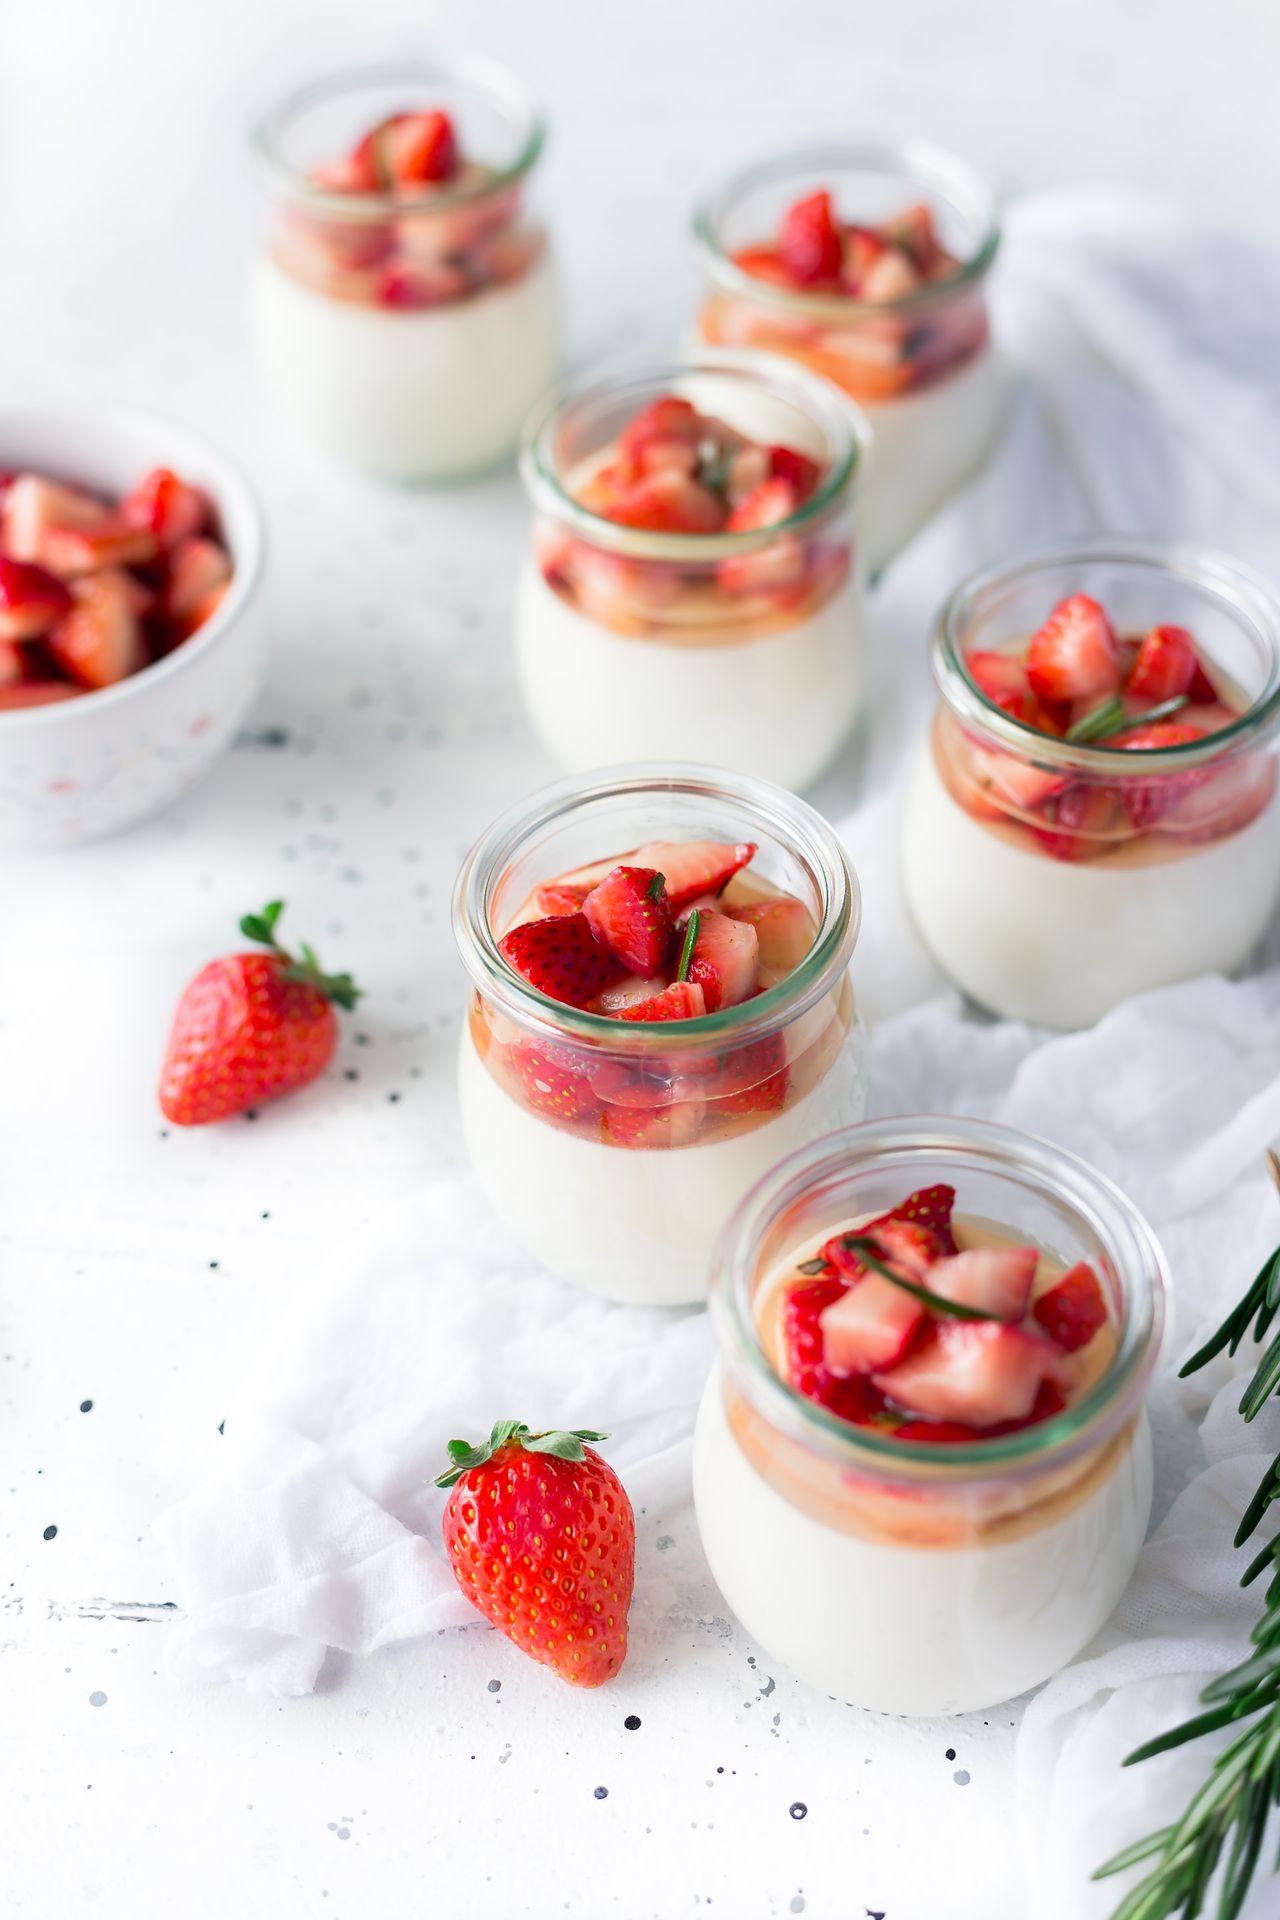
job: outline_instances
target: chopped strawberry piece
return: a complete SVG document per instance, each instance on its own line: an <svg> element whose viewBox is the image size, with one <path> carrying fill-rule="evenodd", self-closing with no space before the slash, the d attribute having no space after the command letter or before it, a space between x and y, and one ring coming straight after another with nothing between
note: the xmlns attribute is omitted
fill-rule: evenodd
<svg viewBox="0 0 1280 1920"><path fill-rule="evenodd" d="M436 183L448 179L457 169L459 154L453 123L446 112L436 110L398 114L393 117L385 137L385 154L392 181L405 186Z"/></svg>
<svg viewBox="0 0 1280 1920"><path fill-rule="evenodd" d="M164 549L173 549L182 540L202 532L209 521L209 507L204 495L167 468L156 468L147 474L120 504L120 517L127 525L151 531Z"/></svg>
<svg viewBox="0 0 1280 1920"><path fill-rule="evenodd" d="M582 907L594 935L634 974L648 978L667 964L674 940L674 922L662 874L653 868L620 865L588 893Z"/></svg>
<svg viewBox="0 0 1280 1920"><path fill-rule="evenodd" d="M1220 704L1221 697L1217 687L1197 655L1196 669L1188 690L1189 700L1194 705L1213 705Z"/></svg>
<svg viewBox="0 0 1280 1920"><path fill-rule="evenodd" d="M1036 840L1052 857L1065 861L1080 861L1094 858L1110 850L1117 842L1117 835L1124 822L1124 811L1120 795L1114 787L1093 783L1078 782L1070 785L1047 802L1044 809L1045 828L1033 827Z"/></svg>
<svg viewBox="0 0 1280 1920"><path fill-rule="evenodd" d="M733 509L728 518L726 530L732 532L761 529L777 525L792 517L799 505L796 490L789 480L774 476L754 490Z"/></svg>
<svg viewBox="0 0 1280 1920"><path fill-rule="evenodd" d="M62 670L79 685L94 690L115 684L147 664L147 656L133 602L131 580L121 571L108 569L75 581L71 588L73 606L47 635L48 651Z"/></svg>
<svg viewBox="0 0 1280 1920"><path fill-rule="evenodd" d="M821 1316L848 1291L838 1279L822 1278L798 1283L788 1289L781 1319L784 1370L786 1379L795 1391L827 1408L842 1418L861 1425L883 1409L883 1399L862 1375L839 1380L825 1367Z"/></svg>
<svg viewBox="0 0 1280 1920"><path fill-rule="evenodd" d="M1203 767L1149 778L1126 778L1119 790L1126 814L1135 827L1145 831L1165 817L1186 794L1213 778L1213 769ZM1110 744L1127 750L1154 751L1195 743L1209 736L1200 727L1178 721L1165 721L1131 729L1114 737Z"/></svg>
<svg viewBox="0 0 1280 1920"><path fill-rule="evenodd" d="M785 482L791 487L797 505L803 505L816 490L822 470L818 463L801 453L782 445L771 445L766 450L770 475Z"/></svg>
<svg viewBox="0 0 1280 1920"><path fill-rule="evenodd" d="M820 190L795 203L784 215L779 234L778 254L792 280L799 285L814 285L838 279L841 271L843 251L840 233L835 221L830 192Z"/></svg>
<svg viewBox="0 0 1280 1920"><path fill-rule="evenodd" d="M593 1117L599 1112L600 1103L579 1057L553 1043L536 1044L523 1042L510 1049L509 1061L525 1099L531 1107L556 1119L578 1121Z"/></svg>
<svg viewBox="0 0 1280 1920"><path fill-rule="evenodd" d="M874 264L886 251L890 243L873 228L848 223L843 230L841 278L844 290L852 296L859 297L865 277Z"/></svg>
<svg viewBox="0 0 1280 1920"><path fill-rule="evenodd" d="M0 711L38 706L79 697L83 690L66 682L45 679L28 681L22 683L0 687Z"/></svg>
<svg viewBox="0 0 1280 1920"><path fill-rule="evenodd" d="M813 945L815 930L813 919L801 901L788 895L732 906L726 909L730 918L751 925L756 931L758 952L757 972L761 988L771 986L788 977L805 958Z"/></svg>
<svg viewBox="0 0 1280 1920"><path fill-rule="evenodd" d="M48 631L55 621L71 609L71 595L63 582L39 565L0 557L0 639L9 642L31 640Z"/></svg>
<svg viewBox="0 0 1280 1920"><path fill-rule="evenodd" d="M1067 1352L1074 1352L1088 1344L1108 1321L1107 1307L1098 1277L1090 1264L1081 1261L1071 1268L1056 1284L1037 1299L1032 1309L1033 1316L1057 1347Z"/></svg>
<svg viewBox="0 0 1280 1920"><path fill-rule="evenodd" d="M618 437L618 449L625 460L638 461L640 455L655 443L672 442L695 447L702 433L701 418L690 401L673 395L658 396L634 416Z"/></svg>
<svg viewBox="0 0 1280 1920"><path fill-rule="evenodd" d="M532 903L539 918L576 912L582 907L589 889L568 884L558 883L539 886L534 892Z"/></svg>
<svg viewBox="0 0 1280 1920"><path fill-rule="evenodd" d="M873 1241L878 1258L915 1284L923 1284L930 1267L943 1253L943 1244L938 1235L921 1221L890 1214L868 1223L854 1233L847 1231L832 1237L823 1247L823 1256L845 1279L860 1281L875 1270L866 1266L858 1250L848 1243L855 1237L866 1237Z"/></svg>
<svg viewBox="0 0 1280 1920"><path fill-rule="evenodd" d="M759 943L755 928L708 908L700 912L696 937L687 977L703 987L708 1013L736 1005L754 995L757 985Z"/></svg>
<svg viewBox="0 0 1280 1920"><path fill-rule="evenodd" d="M1151 629L1142 641L1128 675L1127 689L1132 695L1155 703L1165 701L1188 692L1197 673L1199 662L1193 638L1185 628L1162 624Z"/></svg>
<svg viewBox="0 0 1280 1920"><path fill-rule="evenodd" d="M605 516L617 524L661 532L694 533L719 532L725 525L725 504L720 496L690 477L672 469L660 469L643 477L615 494Z"/></svg>
<svg viewBox="0 0 1280 1920"><path fill-rule="evenodd" d="M1054 1348L1042 1337L998 1321L951 1321L938 1321L933 1340L893 1368L873 1374L873 1383L896 1405L911 1413L962 1422L981 1431L1008 1420L1024 1419L1032 1410L1040 1384L1053 1363Z"/></svg>
<svg viewBox="0 0 1280 1920"><path fill-rule="evenodd" d="M1120 686L1121 656L1117 642L1102 606L1085 594L1074 594L1060 603L1030 641L1026 664L1031 687L1038 697L1051 700L1084 699L1113 692Z"/></svg>
<svg viewBox="0 0 1280 1920"><path fill-rule="evenodd" d="M906 253L895 246L889 246L866 269L859 286L859 299L878 305L888 305L910 296L919 290L923 283L923 278Z"/></svg>
<svg viewBox="0 0 1280 1920"><path fill-rule="evenodd" d="M791 1082L785 1042L781 1034L772 1034L690 1064L687 1070L697 1081L718 1116L747 1116L779 1111L785 1106Z"/></svg>
<svg viewBox="0 0 1280 1920"><path fill-rule="evenodd" d="M885 241L905 251L919 270L926 275L932 273L939 261L941 250L932 209L925 203L917 203L882 224L881 232Z"/></svg>
<svg viewBox="0 0 1280 1920"><path fill-rule="evenodd" d="M163 595L162 613L179 636L186 638L207 621L216 609L231 579L231 562L222 547L207 537L195 536L180 541L172 554L169 575Z"/></svg>
<svg viewBox="0 0 1280 1920"><path fill-rule="evenodd" d="M41 555L49 570L66 580L110 567L142 566L154 559L158 551L157 537L150 529L132 525L119 516L107 516L88 527L52 525L46 529L41 540Z"/></svg>
<svg viewBox="0 0 1280 1920"><path fill-rule="evenodd" d="M11 559L43 563L43 542L49 527L91 527L109 516L103 501L83 491L58 484L39 475L27 472L20 474L11 482L4 495L3 522L0 532L0 546Z"/></svg>
<svg viewBox="0 0 1280 1920"><path fill-rule="evenodd" d="M965 664L970 677L991 702L1020 719L1030 720L1035 709L1026 668L1022 661L1009 654L988 650L973 650L966 655Z"/></svg>
<svg viewBox="0 0 1280 1920"><path fill-rule="evenodd" d="M659 994L624 1010L618 1017L622 1020L636 1022L662 1022L702 1017L707 1011L703 989L694 982L672 983Z"/></svg>
<svg viewBox="0 0 1280 1920"><path fill-rule="evenodd" d="M792 287L793 281L792 276L773 246L766 245L741 249L733 255L734 263L741 272L780 287Z"/></svg>
<svg viewBox="0 0 1280 1920"><path fill-rule="evenodd" d="M935 1238L943 1254L954 1254L957 1250L952 1230L952 1215L956 1196L954 1187L940 1183L911 1193L906 1200L871 1224L877 1228L888 1221L900 1221L921 1227Z"/></svg>
<svg viewBox="0 0 1280 1920"><path fill-rule="evenodd" d="M821 1318L824 1363L829 1372L839 1377L891 1367L906 1354L927 1310L917 1299L885 1277L873 1272L825 1310Z"/></svg>
<svg viewBox="0 0 1280 1920"><path fill-rule="evenodd" d="M894 1438L918 1443L939 1444L971 1444L977 1437L973 1428L956 1421L913 1420L894 1427L891 1432Z"/></svg>
<svg viewBox="0 0 1280 1920"><path fill-rule="evenodd" d="M0 639L0 688L8 687L24 682L27 677L27 653L23 648L11 641Z"/></svg>
<svg viewBox="0 0 1280 1920"><path fill-rule="evenodd" d="M541 993L564 1004L584 1007L624 971L614 955L597 941L584 912L529 921L512 929L499 943L499 949L510 966Z"/></svg>
<svg viewBox="0 0 1280 1920"><path fill-rule="evenodd" d="M1036 1248L986 1246L969 1249L940 1260L928 1271L928 1290L951 1302L989 1313L1004 1321L1020 1321L1025 1314L1039 1259Z"/></svg>
<svg viewBox="0 0 1280 1920"><path fill-rule="evenodd" d="M979 793L993 791L1000 796L999 812L1006 812L1009 806L1023 812L1035 811L1068 786L1068 777L1059 772L1041 767L1012 753L980 747L967 742L966 749L971 777Z"/></svg>
<svg viewBox="0 0 1280 1920"><path fill-rule="evenodd" d="M639 848L633 856L635 865L655 868L664 875L668 898L673 911L677 913L701 897L719 894L737 872L751 861L757 851L754 843L733 844L698 841L681 843L653 842Z"/></svg>

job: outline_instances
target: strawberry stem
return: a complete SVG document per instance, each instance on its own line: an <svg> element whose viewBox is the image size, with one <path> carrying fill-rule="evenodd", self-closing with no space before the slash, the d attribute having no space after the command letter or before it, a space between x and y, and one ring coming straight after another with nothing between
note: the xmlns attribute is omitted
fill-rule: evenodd
<svg viewBox="0 0 1280 1920"><path fill-rule="evenodd" d="M513 1444L527 1452L547 1455L578 1464L585 1459L584 1442L598 1442L608 1438L608 1434L591 1430L551 1430L535 1433L524 1423L509 1419L494 1422L488 1440L474 1444L457 1438L446 1443L452 1465L435 1478L434 1485L442 1488L451 1487L466 1472L489 1461L503 1448Z"/></svg>
<svg viewBox="0 0 1280 1920"><path fill-rule="evenodd" d="M282 971L282 978L314 987L325 997L347 1011L353 1011L363 991L356 987L350 974L325 974L313 949L303 942L299 948L300 958L296 958L280 945L274 930L284 910L284 901L272 901L258 914L245 914L240 921L240 931L248 938L277 952L286 963Z"/></svg>

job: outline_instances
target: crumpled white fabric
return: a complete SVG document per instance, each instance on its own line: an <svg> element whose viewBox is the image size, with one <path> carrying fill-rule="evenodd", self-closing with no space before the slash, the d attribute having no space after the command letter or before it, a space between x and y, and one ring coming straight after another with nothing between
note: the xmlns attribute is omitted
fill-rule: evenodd
<svg viewBox="0 0 1280 1920"><path fill-rule="evenodd" d="M1088 530L1131 531L1217 545L1267 570L1280 517L1280 265L1225 237L1193 229L1171 210L1097 192L1029 200L1010 217L997 308L1003 338L1026 373L1000 454L893 566L875 599L876 675L854 809L841 823L864 885L864 932L855 971L873 1025L873 1110L970 1113L1033 1129L1081 1153L1126 1188L1163 1237L1176 1281L1166 1372L1234 1299L1280 1233L1280 1213L1262 1168L1263 1148L1280 1138L1280 972L1276 934L1246 980L1203 979L1136 999L1086 1033L1062 1037L973 1017L940 978L907 924L897 876L897 813L903 782L931 705L923 637L944 593L975 565ZM539 1423L605 1419L615 1436L607 1449L636 1494L687 1490L689 1433L711 1346L704 1315L610 1307L556 1282L514 1249L468 1183L416 1195L334 1261L333 1277L260 1359L229 1416L219 1473L161 1522L186 1616L169 1637L175 1667L294 1695L313 1686L327 1646L358 1653L468 1619L438 1548L439 1496L423 1484L448 1437L479 1432L501 1412ZM1278 1437L1274 1414L1246 1431L1232 1410L1240 1388L1209 1377L1217 1392L1197 1443L1185 1396L1157 1390L1158 1477L1169 1493L1195 1474L1148 1547L1126 1601L1096 1646L1040 1693L1026 1714L1017 1761L1030 1912L1040 1920L1082 1920L1111 1911L1119 1884L1090 1890L1087 1876L1103 1858L1174 1816L1203 1767L1205 1748L1121 1773L1122 1753L1191 1708L1204 1678L1241 1657L1258 1599L1238 1593L1231 1533ZM575 1403L586 1374L591 1405Z"/></svg>

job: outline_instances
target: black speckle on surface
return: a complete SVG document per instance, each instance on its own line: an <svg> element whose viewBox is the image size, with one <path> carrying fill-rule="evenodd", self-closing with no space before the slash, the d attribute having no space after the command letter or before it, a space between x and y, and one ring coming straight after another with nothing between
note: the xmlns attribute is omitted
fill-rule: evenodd
<svg viewBox="0 0 1280 1920"><path fill-rule="evenodd" d="M488 1681L487 1686L487 1690L491 1693L496 1693L500 1691L502 1684L500 1680L495 1678Z"/></svg>
<svg viewBox="0 0 1280 1920"><path fill-rule="evenodd" d="M639 1715L631 1714L624 1719L624 1729L631 1731L638 1730L642 1725Z"/></svg>
<svg viewBox="0 0 1280 1920"><path fill-rule="evenodd" d="M598 1800L602 1800L608 1797L608 1791L607 1787L601 1785L594 1788L594 1797Z"/></svg>
<svg viewBox="0 0 1280 1920"><path fill-rule="evenodd" d="M354 1082L358 1080L359 1076L358 1071L353 1068L348 1068L344 1070L344 1078L349 1082Z"/></svg>
<svg viewBox="0 0 1280 1920"><path fill-rule="evenodd" d="M217 1270L220 1264L217 1259L211 1259L208 1264L210 1270Z"/></svg>
<svg viewBox="0 0 1280 1920"><path fill-rule="evenodd" d="M220 1435L225 1435L225 1418L219 1422L217 1430Z"/></svg>
<svg viewBox="0 0 1280 1920"><path fill-rule="evenodd" d="M366 1046L370 1044L370 1038L367 1033L357 1032L353 1036L354 1044L362 1046Z"/></svg>
<svg viewBox="0 0 1280 1920"><path fill-rule="evenodd" d="M956 1750L953 1748L948 1748L945 1753L946 1760L950 1762L956 1760Z"/></svg>
<svg viewBox="0 0 1280 1920"><path fill-rule="evenodd" d="M791 1804L789 1808L790 1817L794 1820L802 1820L806 1817L808 1810L806 1803L796 1801Z"/></svg>
<svg viewBox="0 0 1280 1920"><path fill-rule="evenodd" d="M85 1399L79 1405L79 1410L82 1414L86 1414L93 1410L94 1403L92 1399Z"/></svg>
<svg viewBox="0 0 1280 1920"><path fill-rule="evenodd" d="M387 1096L388 1102L393 1104L399 1102L401 1098L400 1092L394 1091L390 1091Z"/></svg>
<svg viewBox="0 0 1280 1920"><path fill-rule="evenodd" d="M256 1122L259 1117L259 1111L253 1108L245 1109L243 1117L248 1123Z"/></svg>
<svg viewBox="0 0 1280 1920"><path fill-rule="evenodd" d="M56 1537L58 1530L56 1525L51 1524L43 1530L43 1540L50 1541Z"/></svg>

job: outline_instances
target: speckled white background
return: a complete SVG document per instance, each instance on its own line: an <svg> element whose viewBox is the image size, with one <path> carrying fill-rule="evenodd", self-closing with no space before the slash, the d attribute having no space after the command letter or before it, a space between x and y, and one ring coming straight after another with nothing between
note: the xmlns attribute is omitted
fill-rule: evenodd
<svg viewBox="0 0 1280 1920"><path fill-rule="evenodd" d="M816 1696L766 1666L714 1609L689 1510L643 1514L633 1656L617 1685L580 1699L477 1628L331 1670L317 1696L290 1704L177 1690L159 1669L160 1625L127 1604L165 1599L148 1523L211 1463L225 1399L255 1342L332 1244L430 1169L457 1163L450 1062L461 991L446 922L457 855L492 813L550 775L516 709L506 617L524 512L510 478L447 495L392 495L326 468L273 427L254 385L241 318L254 201L242 130L251 110L313 71L457 35L520 68L550 103L555 136L543 183L567 269L576 355L666 338L687 310L684 214L699 185L758 146L861 125L926 134L963 150L1007 187L1084 178L1152 184L1274 230L1273 78L1280 55L1280 17L1251 0L1216 0L1212 83L1194 0L1024 6L1020 0L901 0L881 9L829 0L649 0L644 7L370 0L351 10L248 0L53 0L6 13L0 84L0 397L92 398L148 408L210 432L249 467L271 518L276 655L268 686L243 741L210 782L169 816L119 842L33 864L9 860L0 879L0 1713L4 1912L28 1916L439 1916L811 1915L820 1920L1019 1920L1009 1798L1013 1709L941 1725L895 1725ZM350 965L370 994L326 1084L259 1119L184 1138L162 1130L151 1092L169 1006L184 979L229 937L238 913L279 891L333 964ZM858 777L852 756L814 797L836 812Z"/></svg>

